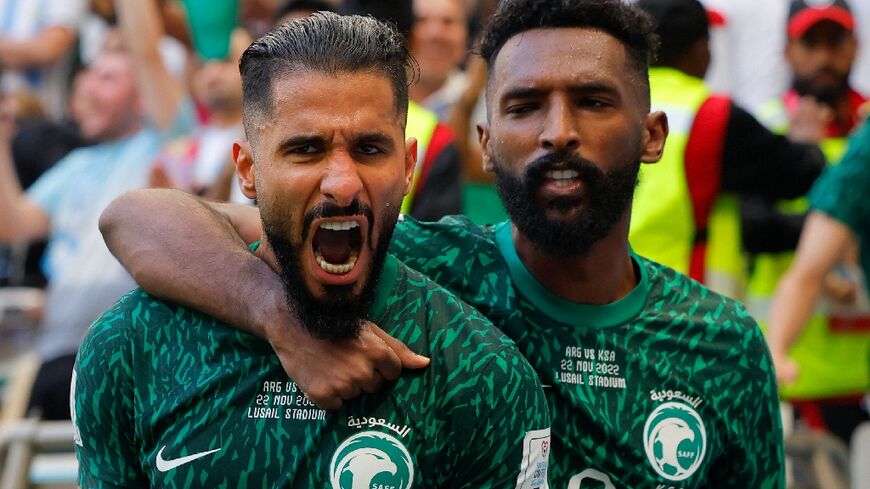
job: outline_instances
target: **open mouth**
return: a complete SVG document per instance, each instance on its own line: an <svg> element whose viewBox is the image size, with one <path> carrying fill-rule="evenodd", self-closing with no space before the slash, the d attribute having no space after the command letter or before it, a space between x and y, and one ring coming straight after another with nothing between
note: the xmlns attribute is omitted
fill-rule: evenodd
<svg viewBox="0 0 870 489"><path fill-rule="evenodd" d="M545 179L553 182L556 187L569 187L579 176L579 172L569 169L563 170L549 170L544 173Z"/></svg>
<svg viewBox="0 0 870 489"><path fill-rule="evenodd" d="M349 273L355 266L359 257L362 238L360 224L354 220L325 220L318 225L312 239L312 246L316 262L321 269L328 273L336 275L343 275Z"/></svg>

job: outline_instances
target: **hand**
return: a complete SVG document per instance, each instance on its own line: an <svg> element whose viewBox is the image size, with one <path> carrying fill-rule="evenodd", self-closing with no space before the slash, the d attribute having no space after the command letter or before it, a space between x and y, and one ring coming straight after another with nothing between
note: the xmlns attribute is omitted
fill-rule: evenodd
<svg viewBox="0 0 870 489"><path fill-rule="evenodd" d="M795 113L791 115L789 134L789 139L796 142L811 144L818 144L825 139L827 126L833 118L833 112L829 106L820 103L811 97L801 97L798 102Z"/></svg>
<svg viewBox="0 0 870 489"><path fill-rule="evenodd" d="M857 289L856 284L847 278L840 275L837 271L833 271L826 276L823 285L823 291L827 297L840 304L846 305L853 304L857 298Z"/></svg>
<svg viewBox="0 0 870 489"><path fill-rule="evenodd" d="M775 369L776 378L779 385L783 385L793 383L798 379L799 371L799 367L786 353L779 353L775 351L771 351L772 356Z"/></svg>
<svg viewBox="0 0 870 489"><path fill-rule="evenodd" d="M413 352L401 342L390 336L374 324L366 322L357 338L335 341L317 339L300 327L283 322L271 322L272 327L267 327L267 336L289 377L293 379L310 400L323 409L334 410L340 409L344 401L356 398L363 392L374 393L380 389L385 381L391 382L398 378L403 368L417 369L427 367L429 359Z"/></svg>

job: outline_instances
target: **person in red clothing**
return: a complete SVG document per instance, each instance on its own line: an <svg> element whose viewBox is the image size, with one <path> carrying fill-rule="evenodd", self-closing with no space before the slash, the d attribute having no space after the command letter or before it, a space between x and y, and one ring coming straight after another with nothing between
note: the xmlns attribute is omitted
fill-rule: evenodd
<svg viewBox="0 0 870 489"><path fill-rule="evenodd" d="M830 120L825 134L825 138L841 138L847 136L859 121L859 107L868 100L849 86L849 79L856 57L858 43L854 32L855 22L846 0L837 0L823 7L816 7L805 0L791 2L787 26L788 40L785 53L793 74L792 89L787 92L783 100L787 113L791 116L796 113L801 97L808 97L830 110Z"/></svg>

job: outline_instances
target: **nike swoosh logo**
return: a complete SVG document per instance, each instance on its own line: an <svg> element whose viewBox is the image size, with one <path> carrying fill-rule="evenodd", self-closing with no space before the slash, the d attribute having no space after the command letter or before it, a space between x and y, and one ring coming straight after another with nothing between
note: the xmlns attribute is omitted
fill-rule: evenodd
<svg viewBox="0 0 870 489"><path fill-rule="evenodd" d="M215 453L221 450L222 448L212 450L198 453L171 460L165 460L162 456L164 450L167 446L163 446L157 454L156 465L157 470L161 472L166 472L208 455Z"/></svg>

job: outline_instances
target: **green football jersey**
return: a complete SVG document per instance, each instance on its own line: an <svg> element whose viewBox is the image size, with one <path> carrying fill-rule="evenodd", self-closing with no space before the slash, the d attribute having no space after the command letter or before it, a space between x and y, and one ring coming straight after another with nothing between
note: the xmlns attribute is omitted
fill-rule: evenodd
<svg viewBox="0 0 870 489"><path fill-rule="evenodd" d="M409 489L413 488L546 488L550 417L538 377L512 341L450 293L388 255L369 318L414 349L432 358L427 369L405 372L397 382L376 395L363 395L333 414L317 409L287 376L269 344L199 313L134 290L93 324L79 354L74 379L74 421L82 487L253 488Z"/></svg>
<svg viewBox="0 0 870 489"><path fill-rule="evenodd" d="M577 304L554 295L532 276L517 256L508 222L489 227L477 227L464 218L448 217L437 223L421 223L408 218L399 223L390 250L411 266L450 289L487 316L514 341L539 374L551 409L553 447L550 462L550 484L553 489L628 488L784 488L782 437L774 371L764 339L757 326L739 304L714 293L676 271L634 255L633 260L641 280L634 290L617 302L601 306Z"/></svg>

